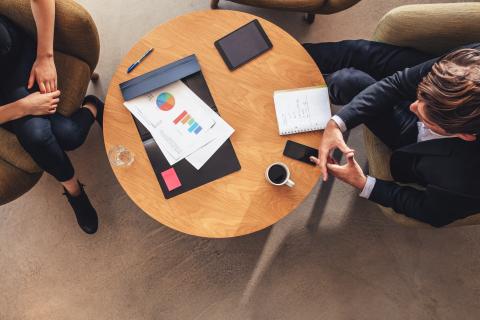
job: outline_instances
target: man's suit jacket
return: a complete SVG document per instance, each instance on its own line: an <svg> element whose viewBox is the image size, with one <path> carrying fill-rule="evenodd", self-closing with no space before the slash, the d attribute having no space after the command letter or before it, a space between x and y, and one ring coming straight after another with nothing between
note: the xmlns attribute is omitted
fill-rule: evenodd
<svg viewBox="0 0 480 320"><path fill-rule="evenodd" d="M378 179L373 189L369 199L387 207L391 207L397 212L430 224L437 227L442 226L475 213L480 213L480 141L467 142L457 138L432 140L416 143L394 150L391 158L390 165L392 176L396 181L403 183L416 183L423 186L422 190ZM417 86L425 75L430 71L433 65L440 57L428 61L411 68L400 71L368 87L354 98L351 102L343 107L337 115L344 121L348 129L375 118L387 108L391 108L403 101L416 101ZM472 48L480 50L480 43L475 43L461 48Z"/></svg>

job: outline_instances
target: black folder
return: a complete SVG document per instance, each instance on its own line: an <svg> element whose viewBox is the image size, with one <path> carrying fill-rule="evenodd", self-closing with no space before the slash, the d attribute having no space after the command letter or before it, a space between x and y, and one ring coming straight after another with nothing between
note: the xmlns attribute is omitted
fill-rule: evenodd
<svg viewBox="0 0 480 320"><path fill-rule="evenodd" d="M158 146L147 129L132 115L138 130L148 156L158 180L161 188L166 199L173 197L237 171L241 168L230 139L225 142L200 170L196 170L186 159L180 161L173 166L182 185L179 187L169 192L161 174L163 171L167 170L171 167ZM182 59L120 84L120 88L123 94L124 100L129 100L147 93L167 85L178 80L182 81L206 103L210 108L219 113L195 55L191 55Z"/></svg>

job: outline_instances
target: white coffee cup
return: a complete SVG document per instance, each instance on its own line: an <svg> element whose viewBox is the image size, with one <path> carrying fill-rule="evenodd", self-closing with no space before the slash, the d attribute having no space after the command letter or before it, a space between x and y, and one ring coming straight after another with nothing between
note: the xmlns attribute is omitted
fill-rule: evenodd
<svg viewBox="0 0 480 320"><path fill-rule="evenodd" d="M292 187L296 184L290 179L290 172L286 164L279 162L277 162L272 164L266 169L265 174L267 181L273 185L278 186L287 185L288 187Z"/></svg>

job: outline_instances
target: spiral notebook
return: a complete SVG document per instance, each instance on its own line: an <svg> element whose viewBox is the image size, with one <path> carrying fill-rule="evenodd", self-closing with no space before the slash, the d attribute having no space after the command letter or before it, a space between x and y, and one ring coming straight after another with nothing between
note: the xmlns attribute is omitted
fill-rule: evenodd
<svg viewBox="0 0 480 320"><path fill-rule="evenodd" d="M331 113L328 90L326 86L311 87L288 90L279 90L274 92L274 101L276 114L280 135L285 135L303 132L306 132L324 129L327 123L331 117Z"/></svg>

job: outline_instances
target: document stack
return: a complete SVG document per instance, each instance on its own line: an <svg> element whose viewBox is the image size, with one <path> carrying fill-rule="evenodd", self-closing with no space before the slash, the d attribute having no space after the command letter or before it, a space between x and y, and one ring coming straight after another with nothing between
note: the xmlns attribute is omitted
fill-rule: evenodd
<svg viewBox="0 0 480 320"><path fill-rule="evenodd" d="M170 165L173 165L184 158L194 167L199 170L229 138L235 130L229 125L187 86L179 80L149 93L124 102L125 107L148 129Z"/></svg>

